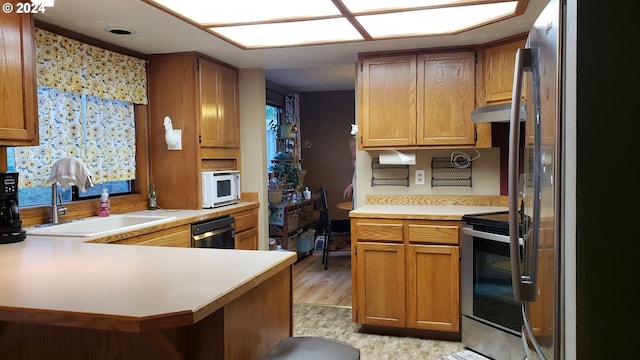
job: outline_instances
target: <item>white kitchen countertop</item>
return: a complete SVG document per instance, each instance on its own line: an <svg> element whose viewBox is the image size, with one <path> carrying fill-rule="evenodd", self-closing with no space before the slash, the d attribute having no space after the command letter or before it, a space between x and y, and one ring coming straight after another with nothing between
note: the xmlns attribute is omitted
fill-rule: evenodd
<svg viewBox="0 0 640 360"><path fill-rule="evenodd" d="M489 212L508 211L508 207L496 206L474 206L452 205L381 205L367 204L349 212L349 216L353 218L360 217L396 218L411 219L440 220L461 220L463 215Z"/></svg>
<svg viewBox="0 0 640 360"><path fill-rule="evenodd" d="M258 207L258 203L252 202L241 202L239 203L211 209L192 210L172 209L143 210L125 213L129 215L160 216L174 217L171 221L165 222L159 225L153 225L126 232L120 232L102 236L91 236L85 237L69 238L69 241L85 242L86 241L100 239L98 242L102 242L107 243L122 239L124 237L129 237L180 225L195 223L236 212ZM47 239L56 239L60 237L55 236L37 235L30 238ZM26 227L23 229L29 233L29 230L36 227ZM86 218L88 219L98 217L96 216ZM60 221L65 221L64 216ZM81 219L73 219L76 221ZM116 213L111 214L116 215Z"/></svg>
<svg viewBox="0 0 640 360"><path fill-rule="evenodd" d="M84 243L88 238L29 236L23 242L0 245L0 321L27 321L48 324L131 331L138 331L142 329L170 327L192 324L212 313L276 273L293 264L297 258L295 252L182 248ZM210 210L182 210L166 212L184 219L191 219L207 214ZM157 214L161 210L148 211Z"/></svg>

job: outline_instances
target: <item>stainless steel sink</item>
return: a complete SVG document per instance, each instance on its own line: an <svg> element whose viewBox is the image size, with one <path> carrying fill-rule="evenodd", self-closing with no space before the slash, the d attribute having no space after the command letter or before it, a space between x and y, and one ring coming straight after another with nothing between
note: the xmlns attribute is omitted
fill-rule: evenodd
<svg viewBox="0 0 640 360"><path fill-rule="evenodd" d="M128 214L117 214L106 217L92 217L59 224L31 228L26 230L28 236L47 236L70 237L91 237L108 235L142 228L155 225L173 220L175 216L128 215Z"/></svg>

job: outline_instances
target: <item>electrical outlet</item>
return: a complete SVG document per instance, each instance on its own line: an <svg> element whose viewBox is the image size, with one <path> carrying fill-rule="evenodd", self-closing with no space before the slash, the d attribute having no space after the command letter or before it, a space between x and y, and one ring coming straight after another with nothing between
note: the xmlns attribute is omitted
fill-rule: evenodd
<svg viewBox="0 0 640 360"><path fill-rule="evenodd" d="M415 170L415 184L418 185L424 185L425 183L425 171L423 170Z"/></svg>

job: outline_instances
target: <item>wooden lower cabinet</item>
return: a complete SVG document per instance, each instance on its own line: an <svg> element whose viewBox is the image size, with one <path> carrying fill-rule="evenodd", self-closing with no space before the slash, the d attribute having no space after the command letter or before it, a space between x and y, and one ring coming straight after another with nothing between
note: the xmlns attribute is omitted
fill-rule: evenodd
<svg viewBox="0 0 640 360"><path fill-rule="evenodd" d="M258 250L258 228L253 228L251 229L235 235L235 249L246 250Z"/></svg>
<svg viewBox="0 0 640 360"><path fill-rule="evenodd" d="M405 250L403 244L385 243L359 242L356 259L358 280L358 303L356 307L359 311L358 323L365 324L402 327L406 326L405 275Z"/></svg>
<svg viewBox="0 0 640 360"><path fill-rule="evenodd" d="M352 270L353 294L353 321L363 324L451 332L460 332L460 292L459 221L438 221L366 218L352 218L353 255Z"/></svg>
<svg viewBox="0 0 640 360"><path fill-rule="evenodd" d="M257 207L252 209L231 214L234 218L235 240L235 248L245 250L258 250L258 211Z"/></svg>
<svg viewBox="0 0 640 360"><path fill-rule="evenodd" d="M460 322L459 247L443 245L407 245L406 276L407 327L412 328L442 331L458 331Z"/></svg>
<svg viewBox="0 0 640 360"><path fill-rule="evenodd" d="M105 238L87 241L93 243L106 243L128 245L162 246L175 247L192 247L192 243L191 224L180 225L135 236L126 237L126 235L120 235L116 238ZM230 213L234 218L235 244L235 249L252 250L258 250L258 207L254 207ZM213 218L217 215L211 215Z"/></svg>

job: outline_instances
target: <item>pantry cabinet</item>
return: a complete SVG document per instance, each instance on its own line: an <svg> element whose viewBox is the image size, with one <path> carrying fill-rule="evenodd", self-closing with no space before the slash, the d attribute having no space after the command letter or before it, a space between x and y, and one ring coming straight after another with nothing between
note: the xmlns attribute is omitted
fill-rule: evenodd
<svg viewBox="0 0 640 360"><path fill-rule="evenodd" d="M354 266L352 266L354 320L361 324L431 330L447 332L458 332L460 328L459 263L459 235L460 223L456 221L441 221L365 218L352 218Z"/></svg>
<svg viewBox="0 0 640 360"><path fill-rule="evenodd" d="M364 149L373 148L404 147L473 146L475 142L475 128L469 116L475 105L475 54L471 51L431 54L419 54L379 57L361 57L358 75L358 84L360 147Z"/></svg>
<svg viewBox="0 0 640 360"><path fill-rule="evenodd" d="M8 13L0 12L0 95L0 146L37 145L39 141L38 130L37 103L37 87L36 83L34 23L31 15L12 12Z"/></svg>
<svg viewBox="0 0 640 360"><path fill-rule="evenodd" d="M238 79L237 69L231 68L197 53L176 53L154 55L150 56L148 69L149 77L149 153L151 173L158 197L158 205L164 208L202 209L202 191L201 172L213 170L232 170L240 168ZM171 119L173 130L180 130L182 139L181 150L169 150L166 145L164 119L167 115Z"/></svg>

